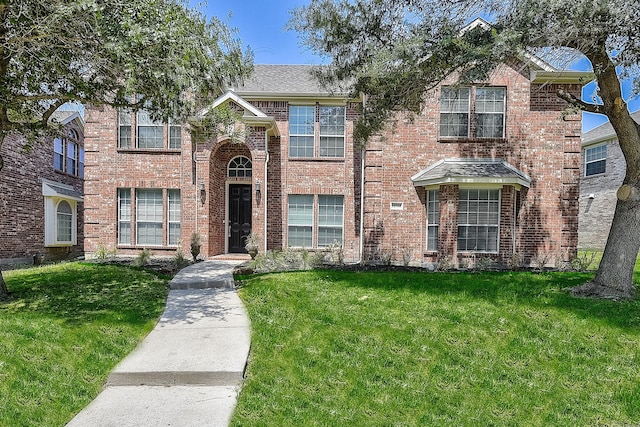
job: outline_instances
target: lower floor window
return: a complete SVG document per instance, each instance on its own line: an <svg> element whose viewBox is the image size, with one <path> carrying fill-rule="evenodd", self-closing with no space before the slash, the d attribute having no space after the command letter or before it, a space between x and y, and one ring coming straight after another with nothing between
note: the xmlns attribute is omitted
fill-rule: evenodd
<svg viewBox="0 0 640 427"><path fill-rule="evenodd" d="M427 251L437 251L438 249L439 212L439 190L429 190L427 193Z"/></svg>
<svg viewBox="0 0 640 427"><path fill-rule="evenodd" d="M165 190L161 189L138 189L134 190L127 188L120 188L118 192L118 243L124 245L132 244L132 234L135 234L135 244L142 246L146 245L153 246L177 246L180 238L180 190L174 189ZM132 202L132 194L135 194L135 201ZM131 210L135 202L135 211ZM131 229L135 223L135 232Z"/></svg>
<svg viewBox="0 0 640 427"><path fill-rule="evenodd" d="M63 200L58 203L56 211L56 243L72 243L73 218L73 211L69 201Z"/></svg>
<svg viewBox="0 0 640 427"><path fill-rule="evenodd" d="M309 248L318 247L327 247L335 242L342 243L343 237L344 196L320 195L316 197L312 195L288 195L288 239L287 243L289 247L305 247Z"/></svg>
<svg viewBox="0 0 640 427"><path fill-rule="evenodd" d="M459 195L458 218L458 251L464 251L487 252L498 252L499 230L500 200L500 190L466 189L460 189Z"/></svg>

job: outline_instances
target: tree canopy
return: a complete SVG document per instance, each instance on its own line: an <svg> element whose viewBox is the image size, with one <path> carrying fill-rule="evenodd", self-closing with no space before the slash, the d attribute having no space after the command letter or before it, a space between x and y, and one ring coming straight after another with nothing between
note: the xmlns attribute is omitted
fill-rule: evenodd
<svg viewBox="0 0 640 427"><path fill-rule="evenodd" d="M578 292L587 295L629 298L633 290L633 268L640 244L640 129L632 119L621 90L621 79L634 79L633 95L640 94L640 35L637 28L637 18L640 14L640 2L633 0L486 0L311 0L310 5L293 10L290 25L300 32L303 42L317 53L331 58L330 66L316 72L324 83L349 82L353 91L370 94L364 113L354 128L355 141L362 143L383 129L395 111L419 111L424 94L449 76L458 76L461 83L482 80L498 64L533 53L542 55L559 70L567 69L578 57L586 57L591 64L597 85L589 103L563 92L557 94L575 108L607 115L617 135L628 167L605 251L596 279ZM491 24L462 30L474 17L484 16Z"/></svg>
<svg viewBox="0 0 640 427"><path fill-rule="evenodd" d="M57 108L69 101L136 109L143 107L155 118L185 120L195 112L202 100L218 94L224 85L244 76L251 70L252 52L243 49L233 30L216 17L208 21L200 12L191 9L181 0L0 0L0 143L5 136L13 132L21 132L31 143L51 127L50 117Z"/></svg>

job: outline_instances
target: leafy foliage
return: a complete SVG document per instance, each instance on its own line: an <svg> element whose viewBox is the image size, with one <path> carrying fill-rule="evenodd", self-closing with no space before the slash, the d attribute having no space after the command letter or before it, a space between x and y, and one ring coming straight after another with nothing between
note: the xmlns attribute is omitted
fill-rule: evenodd
<svg viewBox="0 0 640 427"><path fill-rule="evenodd" d="M331 57L331 66L317 72L320 81L327 85L343 82L349 83L353 92L367 94L366 108L354 127L354 141L361 145L380 133L401 112L418 113L424 95L440 83L483 81L499 63L521 64L525 69L528 61L541 63L530 54L543 58L545 69L565 70L578 58L586 58L591 64L597 85L590 104L562 90L556 93L574 109L606 115L617 135L627 166L624 182L629 199L621 199L617 204L607 247L594 282L576 294L630 299L633 293L633 263L640 249L640 149L640 126L631 117L621 89L621 79L634 79L634 95L640 94L640 39L635 18L640 14L640 3L636 0L578 0L570 2L559 0L312 0L309 5L294 10L290 26L301 33L304 43L316 52ZM493 24L473 20L478 16L489 16Z"/></svg>
<svg viewBox="0 0 640 427"><path fill-rule="evenodd" d="M144 107L154 119L184 121L195 113L204 101L219 93L222 87L246 75L251 71L252 52L243 50L234 32L218 19L207 20L201 13L187 8L185 0L5 0L0 3L0 140L9 133L21 132L30 144L56 124L48 120L57 108L69 101L138 109Z"/></svg>

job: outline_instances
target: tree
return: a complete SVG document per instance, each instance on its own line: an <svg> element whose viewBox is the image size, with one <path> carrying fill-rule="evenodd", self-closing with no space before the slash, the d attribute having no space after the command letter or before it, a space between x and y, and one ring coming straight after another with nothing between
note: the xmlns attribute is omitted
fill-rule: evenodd
<svg viewBox="0 0 640 427"><path fill-rule="evenodd" d="M357 143L362 143L381 130L396 111L418 112L425 93L449 76L458 75L462 84L482 79L500 62L534 52L546 56L557 68L568 67L581 53L591 62L597 85L593 103L588 103L562 92L557 94L574 108L606 115L616 132L627 164L627 170L623 185L618 192L618 200L611 230L599 269L593 281L573 290L574 295L610 298L629 298L634 294L633 269L640 245L640 128L631 118L621 91L621 79L636 76L635 93L638 93L640 42L635 18L640 15L640 3L636 0L513 0L507 1L441 0L312 0L310 5L293 10L290 26L300 32L303 42L314 51L331 59L331 65L316 72L318 79L327 85L350 81L352 91L370 94L364 113L355 126L354 137ZM490 17L492 25L461 31L473 18L480 16Z"/></svg>
<svg viewBox="0 0 640 427"><path fill-rule="evenodd" d="M242 48L235 32L218 19L207 20L199 11L189 9L182 0L0 0L0 145L6 136L15 133L24 135L27 150L43 136L57 131L57 125L50 120L54 111L64 104L73 101L95 105L107 105L134 110L145 108L154 119L184 121L193 116L203 101L219 94L224 86L247 75L251 71L252 53ZM4 163L0 157L0 172Z"/></svg>

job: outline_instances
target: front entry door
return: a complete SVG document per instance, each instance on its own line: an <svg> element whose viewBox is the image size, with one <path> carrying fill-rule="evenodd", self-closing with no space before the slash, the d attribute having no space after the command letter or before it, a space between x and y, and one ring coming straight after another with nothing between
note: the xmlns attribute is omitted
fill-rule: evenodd
<svg viewBox="0 0 640 427"><path fill-rule="evenodd" d="M252 203L252 198L251 185L241 184L233 184L229 186L229 238L228 247L230 253L246 253L245 244L245 238L251 233Z"/></svg>

